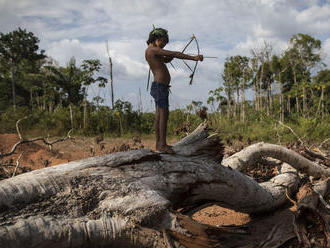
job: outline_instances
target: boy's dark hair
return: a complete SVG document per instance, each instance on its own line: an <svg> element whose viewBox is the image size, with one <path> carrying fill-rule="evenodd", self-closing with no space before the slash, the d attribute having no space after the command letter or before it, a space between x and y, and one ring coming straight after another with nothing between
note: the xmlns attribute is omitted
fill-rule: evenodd
<svg viewBox="0 0 330 248"><path fill-rule="evenodd" d="M168 35L168 31L166 29L160 28L154 28L149 34L149 39L147 41L148 46L149 44L154 42L158 39L166 39L166 43L168 43L169 39Z"/></svg>

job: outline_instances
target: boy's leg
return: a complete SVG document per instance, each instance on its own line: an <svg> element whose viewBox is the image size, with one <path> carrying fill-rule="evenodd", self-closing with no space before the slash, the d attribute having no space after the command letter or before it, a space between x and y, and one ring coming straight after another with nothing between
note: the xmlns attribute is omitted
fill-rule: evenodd
<svg viewBox="0 0 330 248"><path fill-rule="evenodd" d="M165 131L165 144L167 145L166 139L167 133L168 120L169 116L169 110L167 106L166 111L165 116L166 114L165 119L166 117Z"/></svg>
<svg viewBox="0 0 330 248"><path fill-rule="evenodd" d="M160 113L159 108L156 103L156 110L154 126L155 130L156 140L156 150L159 150L160 148Z"/></svg>
<svg viewBox="0 0 330 248"><path fill-rule="evenodd" d="M168 107L164 108L159 108L160 115L159 128L160 139L159 142L160 146L160 150L164 151L168 153L173 153L173 151L170 146L167 145L166 138L167 130L167 126L169 111Z"/></svg>
<svg viewBox="0 0 330 248"><path fill-rule="evenodd" d="M166 108L159 108L160 115L159 128L160 140L160 144L161 148L164 148L166 145L166 128L167 124L166 115Z"/></svg>

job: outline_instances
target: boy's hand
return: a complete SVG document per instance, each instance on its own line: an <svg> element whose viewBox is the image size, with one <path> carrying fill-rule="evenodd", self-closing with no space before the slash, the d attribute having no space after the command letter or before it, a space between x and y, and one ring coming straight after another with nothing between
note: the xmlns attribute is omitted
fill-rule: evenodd
<svg viewBox="0 0 330 248"><path fill-rule="evenodd" d="M203 55L198 55L196 56L195 57L195 61L203 61Z"/></svg>

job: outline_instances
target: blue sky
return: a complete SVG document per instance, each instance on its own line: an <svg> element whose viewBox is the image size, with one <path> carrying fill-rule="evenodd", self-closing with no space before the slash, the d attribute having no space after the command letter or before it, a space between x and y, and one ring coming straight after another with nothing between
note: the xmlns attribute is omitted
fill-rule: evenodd
<svg viewBox="0 0 330 248"><path fill-rule="evenodd" d="M46 54L58 61L60 65L65 65L73 55L79 65L83 59L99 59L104 66L102 70L103 77L108 75L107 55L105 41L109 41L110 53L113 59L115 97L132 102L136 108L138 99L139 89L141 90L144 111L152 111L154 107L151 98L146 90L148 67L144 58L145 42L153 24L157 27L162 27L169 30L170 42L165 48L172 50L181 50L192 34L196 36L203 54L218 57L218 59L206 59L198 65L193 85L189 86L189 72L180 61L173 61L176 70L169 67L172 77L172 92L170 96L171 108L183 108L193 100L199 100L206 103L209 91L221 86L221 75L225 58L239 54L249 56L251 49L262 46L264 40L273 44L275 54L279 54L284 51L291 36L297 33L306 33L322 41L322 55L326 64L330 65L330 0L189 0L183 1L153 0L83 0L79 1L61 0L54 1L42 0L0 0L0 32L6 33L21 27L33 32L40 40L40 48L46 50ZM106 103L110 104L109 89L90 88L90 95L97 95L106 98ZM189 52L195 53L193 46Z"/></svg>

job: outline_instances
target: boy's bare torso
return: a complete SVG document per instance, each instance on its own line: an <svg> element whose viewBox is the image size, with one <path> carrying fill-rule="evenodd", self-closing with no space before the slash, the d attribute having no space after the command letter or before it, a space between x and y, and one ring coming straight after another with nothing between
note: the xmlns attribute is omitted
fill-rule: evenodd
<svg viewBox="0 0 330 248"><path fill-rule="evenodd" d="M145 52L145 57L153 73L155 82L163 83L167 85L170 83L171 78L168 70L166 64L167 63L171 62L173 58L184 59L198 61L203 61L203 55L192 56L175 51L171 51L163 49L167 42L161 39L155 41L155 44L152 43L148 45L148 47Z"/></svg>
<svg viewBox="0 0 330 248"><path fill-rule="evenodd" d="M160 48L156 48L151 45L150 47L149 45L145 52L145 57L147 61L154 76L154 81L156 82L163 83L167 85L169 85L171 78L167 67L165 63L171 59L167 59L166 56L156 54Z"/></svg>

